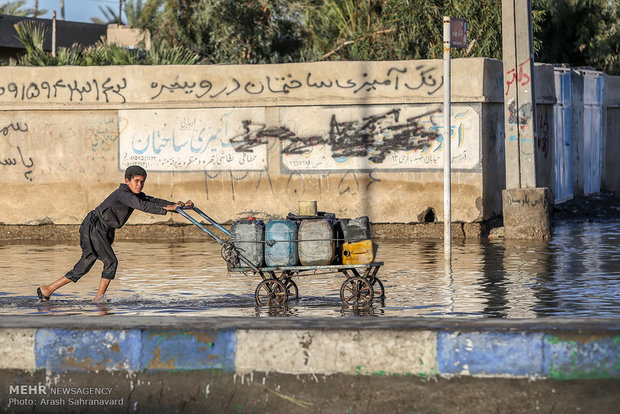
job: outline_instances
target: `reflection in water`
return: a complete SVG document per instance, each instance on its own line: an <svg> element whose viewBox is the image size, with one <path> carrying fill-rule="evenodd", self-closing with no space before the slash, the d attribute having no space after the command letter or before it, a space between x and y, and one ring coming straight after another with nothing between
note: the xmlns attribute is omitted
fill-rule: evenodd
<svg viewBox="0 0 620 414"><path fill-rule="evenodd" d="M443 259L443 240L381 242L377 260L385 262L378 275L385 285L386 297L373 303L372 308L358 310L342 307L338 291L345 278L339 274L307 274L295 278L301 297L282 308L255 307L254 291L260 280L258 276L228 273L218 245L210 241L169 243L117 242L115 248L120 263L117 278L110 286L105 303L95 304L91 301L98 286L101 267L99 262L79 283L66 285L46 303L40 303L35 296L36 287L59 277L71 268L81 253L77 244L21 243L1 243L0 315L27 315L45 314L132 315L287 316L317 316L340 317L363 316L414 316L528 318L552 316L567 317L620 317L620 220L600 223L566 223L556 227L551 242L491 240L459 242L453 243L453 260L450 267Z"/></svg>
<svg viewBox="0 0 620 414"><path fill-rule="evenodd" d="M505 247L504 243L486 243L481 245L481 250L480 254L485 258L482 264L482 273L484 277L480 284L481 290L487 299L485 306L482 312L492 317L498 317L503 318L508 316L509 303L507 298L508 292L506 284L507 277L502 260L505 256Z"/></svg>

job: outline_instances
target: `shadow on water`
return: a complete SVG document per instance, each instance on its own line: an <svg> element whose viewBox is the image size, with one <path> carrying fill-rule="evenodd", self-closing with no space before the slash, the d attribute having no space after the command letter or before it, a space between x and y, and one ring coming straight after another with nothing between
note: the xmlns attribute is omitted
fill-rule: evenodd
<svg viewBox="0 0 620 414"><path fill-rule="evenodd" d="M381 241L377 260L386 262L377 275L384 283L386 295L383 300L375 300L370 308L354 309L342 307L339 292L344 276L337 274L306 275L295 278L301 296L281 308L255 307L254 291L260 280L258 276L228 273L218 245L212 242L149 243L120 241L114 244L120 264L117 277L109 287L106 303L96 304L91 301L98 285L101 268L99 262L79 283L66 285L55 294L50 302L40 303L35 295L36 287L56 279L72 267L81 253L77 244L33 242L1 243L0 315L171 315L240 316L323 316L330 317L405 316L519 318L556 317L619 317L620 311L620 220L604 222L563 223L555 227L552 241L477 240L454 243L451 267L443 260L443 240Z"/></svg>

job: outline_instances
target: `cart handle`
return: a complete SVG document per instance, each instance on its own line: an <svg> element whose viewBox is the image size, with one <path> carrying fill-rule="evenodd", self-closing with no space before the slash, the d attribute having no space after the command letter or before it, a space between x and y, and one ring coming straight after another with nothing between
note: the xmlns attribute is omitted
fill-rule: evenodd
<svg viewBox="0 0 620 414"><path fill-rule="evenodd" d="M228 236L231 237L231 232L230 234L229 230L222 226L203 212L198 208L195 206L193 207L192 207L195 212L204 218L223 232Z"/></svg>
<svg viewBox="0 0 620 414"><path fill-rule="evenodd" d="M210 236L217 242L221 245L228 244L220 238L187 213L182 210L187 209L187 210L192 209L215 225L220 229L230 236L231 234L228 230L222 227L196 207L182 206L184 207L177 206L175 211L183 216ZM237 252L238 257L254 271L258 273L259 269L239 252Z"/></svg>
<svg viewBox="0 0 620 414"><path fill-rule="evenodd" d="M206 233L210 236L217 242L221 245L223 245L224 241L212 232L191 216L183 210L186 209L194 209L196 208L187 207L183 208L178 206L175 208L176 212L180 214L190 221L192 223L197 226Z"/></svg>

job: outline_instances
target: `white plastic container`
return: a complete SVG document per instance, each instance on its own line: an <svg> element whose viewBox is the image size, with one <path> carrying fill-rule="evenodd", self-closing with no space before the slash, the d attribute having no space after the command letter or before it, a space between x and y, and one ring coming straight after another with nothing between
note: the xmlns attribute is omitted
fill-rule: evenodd
<svg viewBox="0 0 620 414"><path fill-rule="evenodd" d="M299 227L298 234L299 243L298 250L299 258L302 265L309 266L329 265L333 262L335 254L334 231L333 227L330 221L325 219L307 219L302 221Z"/></svg>
<svg viewBox="0 0 620 414"><path fill-rule="evenodd" d="M258 267L263 266L264 260L264 238L265 228L263 222L259 220L241 220L233 222L231 229L231 238L235 247L241 255L250 261L254 265ZM248 265L241 262L241 266L245 267Z"/></svg>

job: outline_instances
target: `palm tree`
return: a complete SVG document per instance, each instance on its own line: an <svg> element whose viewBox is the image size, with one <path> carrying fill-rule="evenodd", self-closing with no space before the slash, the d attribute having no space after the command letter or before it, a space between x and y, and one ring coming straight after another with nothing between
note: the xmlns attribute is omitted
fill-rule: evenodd
<svg viewBox="0 0 620 414"><path fill-rule="evenodd" d="M164 0L148 0L143 4L143 0L120 0L119 7L121 10L124 2L124 16L129 27L138 27L142 16L146 14L158 9L164 2ZM93 23L102 24L115 24L119 22L119 17L117 11L110 6L99 6L99 8L105 17L105 20L95 17L90 19ZM121 11L121 24L123 24L123 17Z"/></svg>
<svg viewBox="0 0 620 414"><path fill-rule="evenodd" d="M0 5L0 14L5 14L10 15L30 17L38 17L46 14L48 11L44 9L32 8L22 8L26 5L26 0L18 0L16 1L7 1Z"/></svg>
<svg viewBox="0 0 620 414"><path fill-rule="evenodd" d="M18 40L25 46L26 53L10 63L14 65L31 66L83 65L87 66L100 65L129 65L134 64L157 65L191 65L197 63L200 58L197 54L181 46L170 47L157 41L153 43L151 50L129 49L113 44L107 44L105 38L100 39L96 44L85 48L79 44L75 44L68 48L59 48L55 57L44 50L43 44L48 31L43 24L26 21L16 24L15 28Z"/></svg>

